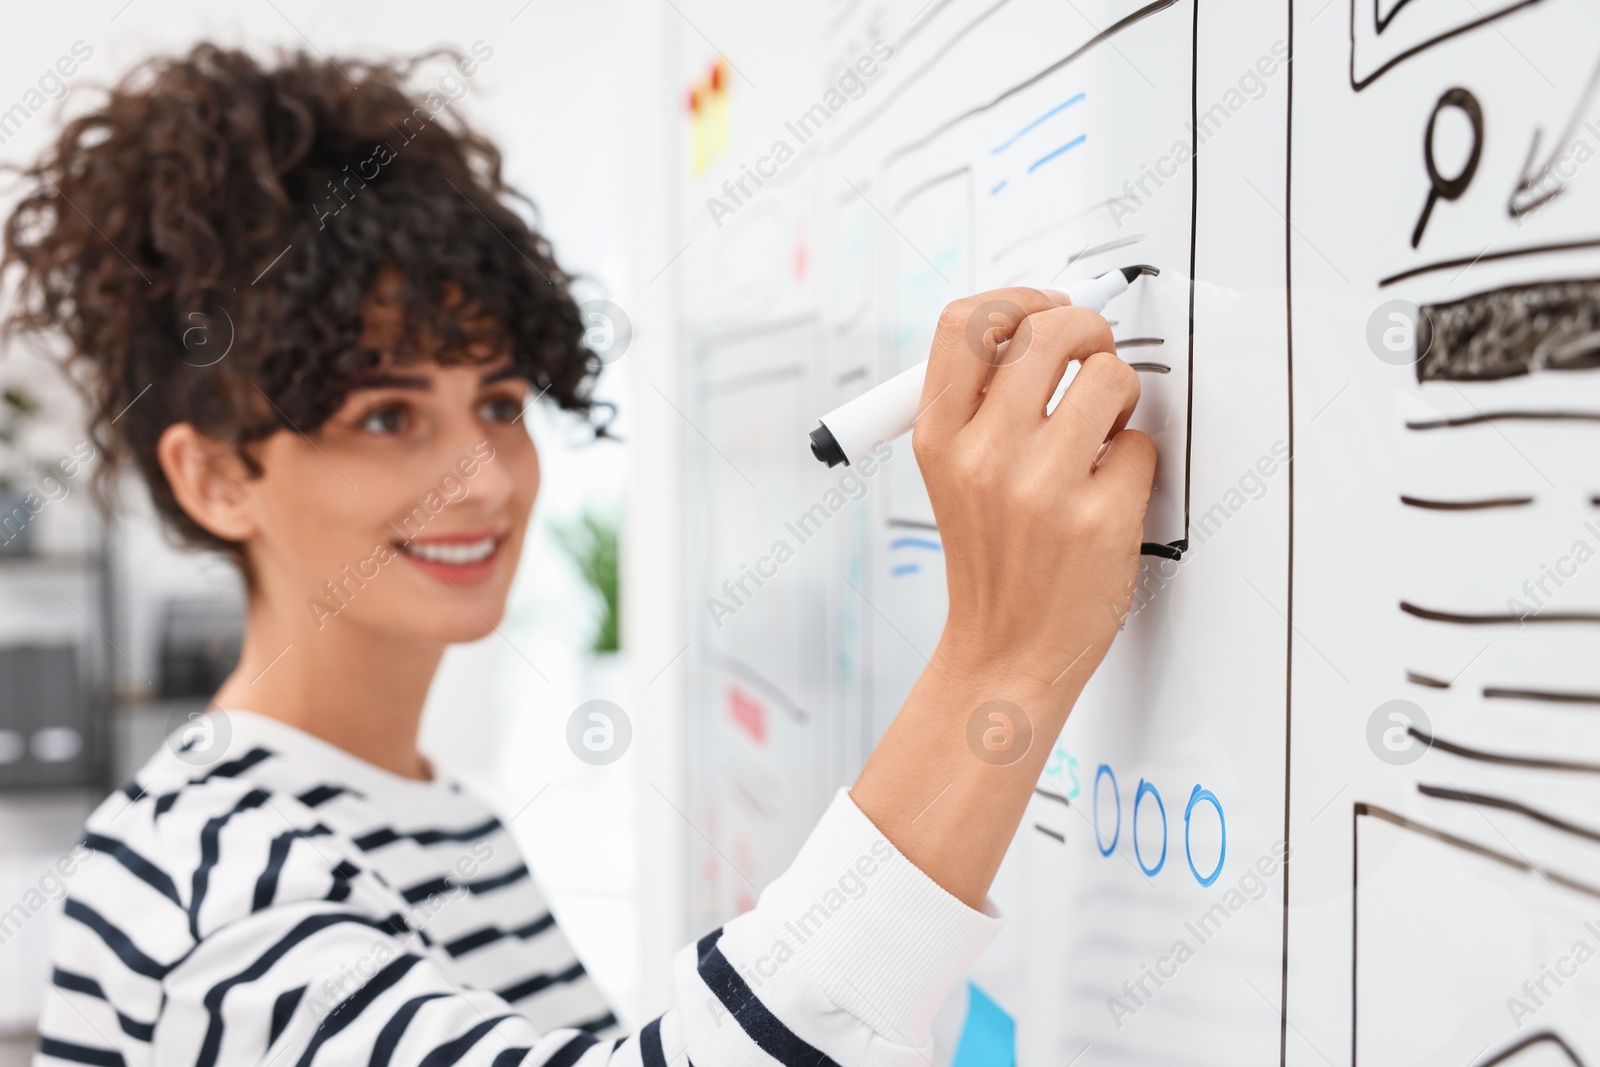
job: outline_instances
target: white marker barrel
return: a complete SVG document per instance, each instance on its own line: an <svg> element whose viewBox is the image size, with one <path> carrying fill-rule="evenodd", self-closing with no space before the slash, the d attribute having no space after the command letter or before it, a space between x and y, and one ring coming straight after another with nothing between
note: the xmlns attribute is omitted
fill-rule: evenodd
<svg viewBox="0 0 1600 1067"><path fill-rule="evenodd" d="M909 431L918 415L918 408L929 362L925 360L867 391L821 418L810 435L812 454L830 467L843 463L848 465L871 450L878 442L892 440ZM1134 279L1145 273L1154 274L1156 269L1131 267L1112 271L1068 287L1067 292L1072 304L1099 313L1117 296L1126 291Z"/></svg>
<svg viewBox="0 0 1600 1067"><path fill-rule="evenodd" d="M831 467L842 461L849 464L872 449L878 442L893 440L910 430L915 419L929 361L924 360L846 403L821 419L819 428L831 436L837 454L834 459L819 452L818 430L812 433L813 453Z"/></svg>

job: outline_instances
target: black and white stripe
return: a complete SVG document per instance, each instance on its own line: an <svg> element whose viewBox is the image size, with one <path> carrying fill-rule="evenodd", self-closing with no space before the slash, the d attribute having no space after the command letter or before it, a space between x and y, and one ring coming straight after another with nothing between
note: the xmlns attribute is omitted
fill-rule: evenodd
<svg viewBox="0 0 1600 1067"><path fill-rule="evenodd" d="M759 946L772 944L771 928L749 913L682 951L675 1007L628 1037L566 940L505 825L454 783L418 783L396 778L260 716L232 712L236 757L201 773L164 751L90 818L83 841L92 856L74 877L56 929L51 987L40 1024L39 1063L142 1065L177 1062L209 1067L235 1063L416 1065L475 1064L581 1067L635 1065L773 1063L828 1067L836 1062L913 1064L922 1051L878 1037L867 1023L839 1011L797 965L758 989L745 978Z"/></svg>

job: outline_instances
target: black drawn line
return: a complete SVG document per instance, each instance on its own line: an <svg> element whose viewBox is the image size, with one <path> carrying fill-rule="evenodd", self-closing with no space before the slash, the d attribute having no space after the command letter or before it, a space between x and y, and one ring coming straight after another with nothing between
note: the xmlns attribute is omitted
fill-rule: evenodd
<svg viewBox="0 0 1600 1067"><path fill-rule="evenodd" d="M1047 828L1040 824L1034 823L1034 829L1043 834L1055 840L1059 843L1064 844L1065 840L1064 834Z"/></svg>
<svg viewBox="0 0 1600 1067"><path fill-rule="evenodd" d="M1034 792L1038 795L1059 803L1070 808L1070 803L1069 799L1058 792L1053 790L1049 790L1039 787L1035 787Z"/></svg>
<svg viewBox="0 0 1600 1067"><path fill-rule="evenodd" d="M795 701L779 686L768 679L742 660L723 654L709 651L704 654L707 661L765 693L772 702L795 721L802 724L810 721L811 715Z"/></svg>
<svg viewBox="0 0 1600 1067"><path fill-rule="evenodd" d="M952 2L952 0L940 0L935 4L933 0L929 0L909 19L909 28L895 44L896 51L902 48L922 30L932 22L935 16Z"/></svg>
<svg viewBox="0 0 1600 1067"><path fill-rule="evenodd" d="M1417 834L1518 871L1540 875L1548 883L1600 899L1600 888L1546 868L1537 867L1523 858L1513 856L1423 824L1392 811L1363 802L1356 802L1352 808L1351 967L1352 1049L1358 1049L1355 1010L1359 1000L1358 960L1360 903L1360 837L1361 821L1364 816L1386 822L1402 830ZM1564 1041L1549 1031L1532 1034L1478 1063L1475 1067L1492 1067L1508 1060L1530 1046L1545 1042L1556 1044L1576 1067L1584 1067L1583 1063Z"/></svg>
<svg viewBox="0 0 1600 1067"><path fill-rule="evenodd" d="M1545 371L1576 371L1600 367L1600 278L1566 278L1501 287L1447 302L1422 306L1415 333L1417 380L1493 381Z"/></svg>
<svg viewBox="0 0 1600 1067"><path fill-rule="evenodd" d="M1600 705L1600 693L1589 693L1523 688L1497 687L1485 687L1482 692L1484 699L1497 699L1520 700L1566 704Z"/></svg>
<svg viewBox="0 0 1600 1067"><path fill-rule="evenodd" d="M1553 173L1554 166L1565 157L1600 85L1600 64L1597 64L1567 123L1544 163L1534 171L1534 160L1539 148L1543 132L1539 127L1535 128L1519 183L1508 201L1507 208L1511 217L1518 218L1540 207L1564 191L1567 180Z"/></svg>
<svg viewBox="0 0 1600 1067"><path fill-rule="evenodd" d="M1452 501L1427 499L1401 494L1400 499L1404 505L1428 510L1459 511L1504 508L1527 505L1533 502L1534 497L1509 497L1474 500L1456 500Z"/></svg>
<svg viewBox="0 0 1600 1067"><path fill-rule="evenodd" d="M844 373L836 378L836 385L844 385L856 380L867 376L870 371L864 366L853 369Z"/></svg>
<svg viewBox="0 0 1600 1067"><path fill-rule="evenodd" d="M1172 369L1169 365L1153 362L1132 362L1128 365L1138 372L1146 373L1169 374Z"/></svg>
<svg viewBox="0 0 1600 1067"><path fill-rule="evenodd" d="M1136 337L1114 341L1117 348L1155 347L1165 345L1165 339L1153 337Z"/></svg>
<svg viewBox="0 0 1600 1067"><path fill-rule="evenodd" d="M1600 612L1545 612L1521 614L1517 613L1457 613L1425 608L1406 601L1400 601L1400 610L1412 616L1426 620L1464 625L1486 625L1548 623L1585 623L1600 622Z"/></svg>
<svg viewBox="0 0 1600 1067"><path fill-rule="evenodd" d="M1115 197L1096 204L1070 217L1053 223L1014 240L994 253L990 262L996 263L1019 247L1056 230L1069 225L1102 211L1107 211L1122 198Z"/></svg>
<svg viewBox="0 0 1600 1067"><path fill-rule="evenodd" d="M1068 256L1063 269L1082 259L1106 252L1134 245L1144 240L1146 235L1137 234L1091 247L1087 246Z"/></svg>
<svg viewBox="0 0 1600 1067"><path fill-rule="evenodd" d="M1488 1059L1480 1062L1473 1067L1495 1067L1536 1044L1547 1043L1555 1045L1575 1067L1585 1067L1583 1062L1572 1048L1562 1038L1552 1031L1541 1031L1519 1040Z"/></svg>
<svg viewBox="0 0 1600 1067"><path fill-rule="evenodd" d="M836 147L844 145L869 126L903 94L923 77L980 25L1002 8L1010 0L999 0L951 35L922 65L911 72L884 97L876 108L865 116L855 125L844 131L835 143ZM913 35L908 33L902 43Z"/></svg>
<svg viewBox="0 0 1600 1067"><path fill-rule="evenodd" d="M1406 676L1409 683L1437 689L1449 689L1452 683L1448 681L1439 679L1413 671L1408 670Z"/></svg>
<svg viewBox="0 0 1600 1067"><path fill-rule="evenodd" d="M1368 813L1368 805L1358 802L1352 805L1351 866L1352 875L1350 952L1351 958L1350 979L1351 1039L1352 1059L1357 1058L1359 1046L1358 1039L1359 975L1358 961L1360 941L1359 934L1360 906L1360 841L1361 817ZM1287 1067L1286 1048L1281 1040L1280 1045L1280 1067ZM1283 950L1287 957L1287 942ZM1285 912L1289 908L1285 899ZM1283 982L1287 987L1287 977ZM1292 0L1290 2L1292 19Z"/></svg>
<svg viewBox="0 0 1600 1067"><path fill-rule="evenodd" d="M1397 13L1409 4L1412 0L1400 0L1386 15L1381 12L1382 0L1373 0L1374 14L1374 23L1375 33L1382 35Z"/></svg>
<svg viewBox="0 0 1600 1067"><path fill-rule="evenodd" d="M1502 10L1484 15L1477 19L1460 25L1420 42L1392 57L1364 78L1358 78L1356 74L1356 25L1358 0L1351 0L1350 33L1351 44L1350 61L1350 83L1353 91L1361 92L1389 70L1420 53L1454 37L1467 33L1541 1L1539 0L1522 0Z"/></svg>
<svg viewBox="0 0 1600 1067"><path fill-rule="evenodd" d="M1167 544L1147 542L1141 544L1141 555L1147 555L1177 561L1181 560L1183 551L1187 548L1187 540Z"/></svg>
<svg viewBox="0 0 1600 1067"><path fill-rule="evenodd" d="M1573 241L1521 247L1492 253L1481 253L1477 256L1457 258L1426 264L1396 273L1380 280L1378 286L1382 288L1410 278L1433 272L1469 267L1478 262L1489 262L1542 254L1584 250L1600 247L1600 239L1588 238Z"/></svg>
<svg viewBox="0 0 1600 1067"><path fill-rule="evenodd" d="M1465 88L1459 86L1448 89L1440 96L1429 116L1424 135L1424 162L1430 185L1429 193L1411 239L1412 248L1418 247L1434 208L1440 199L1456 201L1464 194L1473 179L1482 155L1484 118L1481 106L1475 95ZM1466 115L1472 130L1471 147L1468 158L1459 173L1449 178L1443 177L1438 169L1434 154L1434 138L1438 116L1447 108L1454 108Z"/></svg>
<svg viewBox="0 0 1600 1067"><path fill-rule="evenodd" d="M1179 543L1185 551L1189 543L1192 490L1195 360L1196 287L1193 280L1197 275L1200 173L1198 152L1192 152L1190 162L1191 171L1189 216L1189 296L1187 310L1187 367L1184 432L1183 533ZM1191 31L1190 129L1197 130L1199 126L1199 53L1201 0L1194 0ZM1286 165L1284 197L1285 224L1292 229L1288 214L1290 210L1291 186L1287 162L1290 152L1286 141ZM1293 58L1293 0L1288 1L1288 16L1291 24L1287 37L1288 57ZM1285 955L1283 981L1279 1005L1281 1011L1287 1011L1287 959ZM1293 70L1287 73L1288 105L1293 106ZM1281 1054L1286 1054L1287 1019L1283 1018ZM1292 350L1288 355L1287 374L1292 383ZM1292 135L1292 115L1287 117L1286 137ZM1289 475L1291 511L1293 498L1293 471ZM1286 909L1288 872L1285 864L1284 881ZM1282 947L1287 954L1287 923ZM1289 440L1292 453L1292 416L1291 412ZM1292 321L1292 317L1286 320L1286 331ZM1289 271L1286 260L1286 288ZM1288 554L1292 562L1292 544Z"/></svg>
<svg viewBox="0 0 1600 1067"><path fill-rule="evenodd" d="M1407 728L1407 733L1430 748L1466 759L1501 766L1508 766L1532 769L1584 773L1600 773L1600 764L1590 762L1567 760L1545 757L1511 755L1479 749L1440 739L1412 725Z"/></svg>
<svg viewBox="0 0 1600 1067"><path fill-rule="evenodd" d="M890 213L898 216L907 203L928 190L944 182L970 173L970 167L964 166L934 176L923 181L914 186L899 197L890 208Z"/></svg>
<svg viewBox="0 0 1600 1067"><path fill-rule="evenodd" d="M748 810L764 819L770 819L777 816L777 812L770 789L764 789L747 782L743 774L723 772L722 777L735 792ZM732 866L732 862L723 856L723 860Z"/></svg>
<svg viewBox="0 0 1600 1067"><path fill-rule="evenodd" d="M866 318L869 309L867 304L864 300L848 317L838 322L833 328L833 332L836 337L841 337L848 333Z"/></svg>
<svg viewBox="0 0 1600 1067"><path fill-rule="evenodd" d="M938 527L935 523L917 520L889 518L887 525L893 528L905 528L937 531Z"/></svg>
<svg viewBox="0 0 1600 1067"><path fill-rule="evenodd" d="M1363 816L1375 818L1405 830L1495 862L1512 869L1538 875L1550 883L1600 899L1600 887L1593 885L1500 851L1424 824L1392 811L1363 802L1358 802L1353 806L1357 819Z"/></svg>
<svg viewBox="0 0 1600 1067"><path fill-rule="evenodd" d="M1434 420L1406 421L1405 427L1412 430L1429 430L1472 426L1498 421L1551 421L1600 422L1600 412L1581 412L1509 410L1493 412L1480 412L1467 416L1457 416Z"/></svg>
<svg viewBox="0 0 1600 1067"><path fill-rule="evenodd" d="M887 165L925 145L946 131L970 118L987 112L1012 96L1028 88L1068 65L1096 47L1151 16L1174 6L1179 0L1155 0L1101 31L1067 55L1024 80L1004 90L987 103L975 106L942 123L916 140L900 146L885 156L883 162ZM892 96L842 136L839 143L846 141L873 121L893 100ZM926 66L910 77L915 78L926 70ZM904 89L910 78L896 89Z"/></svg>
<svg viewBox="0 0 1600 1067"><path fill-rule="evenodd" d="M1287 35L1284 176L1284 262L1285 386L1288 455L1294 456L1296 446L1293 240L1295 112L1295 0L1286 0ZM1294 668L1296 464L1287 462L1286 556L1285 563L1286 590L1283 701L1283 802L1282 837L1287 851L1292 849L1292 801ZM1189 390L1185 435L1185 536L1189 533L1194 417L1194 346L1197 290L1192 280L1196 274L1199 171L1196 152L1191 197L1189 336ZM1282 870L1280 949L1280 1011L1279 1067L1287 1066L1291 876L1298 866L1285 861ZM1356 1039L1355 896L1352 892L1351 1049L1357 1049ZM1193 49L1191 129L1198 126L1198 1Z"/></svg>
<svg viewBox="0 0 1600 1067"><path fill-rule="evenodd" d="M1600 843L1600 832L1545 812L1508 798L1462 790L1454 786L1438 786L1419 783L1417 789L1422 795L1438 799L1475 805L1518 814L1554 829Z"/></svg>

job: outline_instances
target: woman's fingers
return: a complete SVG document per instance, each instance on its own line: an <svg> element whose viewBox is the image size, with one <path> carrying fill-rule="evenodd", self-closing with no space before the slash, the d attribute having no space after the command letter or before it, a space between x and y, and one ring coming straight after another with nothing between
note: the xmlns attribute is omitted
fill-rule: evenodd
<svg viewBox="0 0 1600 1067"><path fill-rule="evenodd" d="M1028 316L1017 328L996 369L983 408L997 405L993 415L1016 427L1033 429L1044 421L1046 407L1071 362L1115 349L1111 331L1105 319L1092 311L1067 305L1054 307Z"/></svg>
<svg viewBox="0 0 1600 1067"><path fill-rule="evenodd" d="M1140 387L1137 371L1111 352L1097 352L1084 358L1080 369L1050 417L1048 431L1056 447L1072 460L1075 469L1088 470L1102 445L1124 429L1139 399Z"/></svg>
<svg viewBox="0 0 1600 1067"><path fill-rule="evenodd" d="M988 291L950 303L942 312L931 347L927 373L919 402L914 439L922 447L935 446L949 440L972 420L980 406L990 402L984 391L997 364L1011 360L1010 347L997 359L995 353L999 344L1011 340L1019 327L1029 316L1058 307L1060 296L1036 289L1018 287Z"/></svg>
<svg viewBox="0 0 1600 1067"><path fill-rule="evenodd" d="M1157 466L1157 450L1151 438L1140 431L1123 429L1116 433L1106 442L1109 446L1093 476L1096 483L1104 482L1108 487L1131 498L1145 498L1153 487L1153 481Z"/></svg>
<svg viewBox="0 0 1600 1067"><path fill-rule="evenodd" d="M1115 354L1110 327L1100 315L1063 303L1064 294L1021 288L993 291L952 303L944 310L937 329L920 400L914 442L919 458L933 455L969 424L982 426L991 443L1045 428L1047 405L1072 361L1083 364L1048 421L1047 439L1072 473L1087 478L1102 444L1124 429L1139 398L1138 374Z"/></svg>

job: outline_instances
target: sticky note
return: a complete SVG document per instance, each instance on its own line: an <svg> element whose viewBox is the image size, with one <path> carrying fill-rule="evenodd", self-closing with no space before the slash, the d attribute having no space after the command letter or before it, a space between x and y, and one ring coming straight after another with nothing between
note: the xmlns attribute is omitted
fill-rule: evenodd
<svg viewBox="0 0 1600 1067"><path fill-rule="evenodd" d="M1013 1018L974 983L968 982L969 1002L966 1017L951 1067L1015 1067L1015 1026Z"/></svg>

